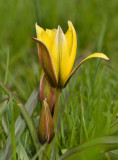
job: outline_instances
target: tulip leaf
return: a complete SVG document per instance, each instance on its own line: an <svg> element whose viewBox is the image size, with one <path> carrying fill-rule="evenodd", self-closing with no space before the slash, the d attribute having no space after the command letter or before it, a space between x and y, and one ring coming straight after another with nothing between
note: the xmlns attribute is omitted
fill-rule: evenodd
<svg viewBox="0 0 118 160"><path fill-rule="evenodd" d="M27 102L25 105L25 108L27 108L27 111L30 116L31 116L33 112L36 107L37 104L39 100L39 82L38 84L35 89L34 89ZM18 144L19 138L22 134L25 129L26 125L26 124L22 117L21 118L21 114L17 119L15 123L15 137L16 145ZM11 154L11 133L10 133L7 139L4 147L3 148L3 149L0 153L0 159L4 159L4 160L8 159L8 158Z"/></svg>
<svg viewBox="0 0 118 160"><path fill-rule="evenodd" d="M117 149L118 149L118 135L116 135L112 136L100 137L89 141L75 147L69 150L58 159L59 160L65 160L63 159L72 160L78 160L76 159L85 160L93 160L95 158L97 160L98 157L98 160L100 155L104 153L110 151Z"/></svg>
<svg viewBox="0 0 118 160"><path fill-rule="evenodd" d="M117 150L113 150L113 151L108 153L109 155L113 157L113 155L115 159L115 156L118 160L118 148Z"/></svg>
<svg viewBox="0 0 118 160"><path fill-rule="evenodd" d="M118 132L118 119L116 119L113 123L110 130L110 134L117 134Z"/></svg>

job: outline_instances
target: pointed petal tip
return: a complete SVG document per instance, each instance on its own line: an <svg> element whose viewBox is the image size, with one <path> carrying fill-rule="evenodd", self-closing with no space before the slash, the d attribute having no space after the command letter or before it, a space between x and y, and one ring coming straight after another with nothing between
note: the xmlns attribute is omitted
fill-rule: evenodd
<svg viewBox="0 0 118 160"><path fill-rule="evenodd" d="M68 21L68 25L69 23L72 24L72 23L69 19Z"/></svg>
<svg viewBox="0 0 118 160"><path fill-rule="evenodd" d="M37 38L32 37L33 40L38 41Z"/></svg>
<svg viewBox="0 0 118 160"><path fill-rule="evenodd" d="M44 103L47 102L47 97L45 97L45 99L43 101Z"/></svg>
<svg viewBox="0 0 118 160"><path fill-rule="evenodd" d="M103 53L95 53L91 55L95 55L95 57L101 58L107 61L111 60L107 57L109 56L107 56Z"/></svg>
<svg viewBox="0 0 118 160"><path fill-rule="evenodd" d="M58 31L61 31L62 30L60 25L58 25Z"/></svg>
<svg viewBox="0 0 118 160"><path fill-rule="evenodd" d="M75 29L71 21L69 19L68 22L68 27L74 31L75 31Z"/></svg>
<svg viewBox="0 0 118 160"><path fill-rule="evenodd" d="M109 61L111 59L107 57L106 60Z"/></svg>
<svg viewBox="0 0 118 160"><path fill-rule="evenodd" d="M111 59L108 58L105 60L109 61Z"/></svg>
<svg viewBox="0 0 118 160"><path fill-rule="evenodd" d="M37 35L37 26L38 26L36 21L35 25L36 33Z"/></svg>
<svg viewBox="0 0 118 160"><path fill-rule="evenodd" d="M58 25L57 34L58 36L62 34L64 34L62 29L60 25Z"/></svg>
<svg viewBox="0 0 118 160"><path fill-rule="evenodd" d="M100 58L101 58L107 61L111 60L106 56L102 57L97 57Z"/></svg>
<svg viewBox="0 0 118 160"><path fill-rule="evenodd" d="M37 42L39 42L43 44L44 44L42 41L36 38L32 37L33 40Z"/></svg>
<svg viewBox="0 0 118 160"><path fill-rule="evenodd" d="M37 23L36 21L35 26L36 32L37 30L37 25L38 27Z"/></svg>
<svg viewBox="0 0 118 160"><path fill-rule="evenodd" d="M44 98L43 102L46 106L48 104L47 101L47 97L45 97L45 100Z"/></svg>
<svg viewBox="0 0 118 160"><path fill-rule="evenodd" d="M69 19L68 21L68 26L72 26L74 28L72 23Z"/></svg>

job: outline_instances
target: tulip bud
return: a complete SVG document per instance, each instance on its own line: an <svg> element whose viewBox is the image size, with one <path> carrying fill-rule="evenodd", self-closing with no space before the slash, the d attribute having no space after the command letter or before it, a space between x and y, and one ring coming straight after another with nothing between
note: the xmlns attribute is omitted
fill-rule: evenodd
<svg viewBox="0 0 118 160"><path fill-rule="evenodd" d="M47 99L46 99L42 101L44 102L43 103L41 112L39 122L38 132L39 140L40 143L43 144L47 142L50 143L54 136L54 126L50 110L49 106L47 102Z"/></svg>
<svg viewBox="0 0 118 160"><path fill-rule="evenodd" d="M41 103L43 104L43 101L46 97L47 101L47 102L49 106L51 113L52 115L53 113L53 109L55 102L56 97L56 93L57 91L55 90L57 89L51 86L46 78L46 77L45 73L42 73L40 81L40 90L39 91Z"/></svg>

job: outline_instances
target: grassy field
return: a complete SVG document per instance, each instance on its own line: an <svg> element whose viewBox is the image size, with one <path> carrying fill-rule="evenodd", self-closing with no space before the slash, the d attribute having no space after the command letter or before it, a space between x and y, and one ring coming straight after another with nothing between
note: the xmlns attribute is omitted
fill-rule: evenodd
<svg viewBox="0 0 118 160"><path fill-rule="evenodd" d="M57 0L59 1L52 0L49 2L45 0L18 0L5 0L7 1L0 0L0 79L10 90L15 95L20 99L23 104L26 104L29 97L39 81L41 72L41 66L38 57L36 44L32 39L32 37L36 37L35 28L36 21L42 28L56 28L59 24L65 33L67 29L67 21L71 20L76 30L78 39L77 43L78 45L75 66L79 63L79 59L92 53L99 52L105 53L111 60L107 62L103 60L95 59L91 59L84 63L72 78L67 86L62 92L60 104L60 113L59 132L55 139L56 143L56 157L58 157L68 149L87 141L95 138L112 134L111 128L118 115L118 71L117 67L118 63L118 4L117 0L109 1L111 0ZM17 140L15 140L14 124L21 112L17 104L13 102L13 98L11 94L10 99L10 103L4 113L0 117L0 151L3 155L3 149L10 140L7 139L11 131L12 148L13 151L8 157L14 160L16 159L23 160L24 156L26 160L31 159L37 154L28 127L24 129L22 134L18 134ZM41 108L39 100L38 103L31 117L37 130L38 121ZM8 97L4 90L0 87L0 101ZM100 159L106 160L118 159L108 154L104 154L106 155ZM115 154L118 155L117 149ZM0 103L1 106L4 103ZM15 141L18 143L15 145ZM16 156L16 151L17 153L17 159Z"/></svg>

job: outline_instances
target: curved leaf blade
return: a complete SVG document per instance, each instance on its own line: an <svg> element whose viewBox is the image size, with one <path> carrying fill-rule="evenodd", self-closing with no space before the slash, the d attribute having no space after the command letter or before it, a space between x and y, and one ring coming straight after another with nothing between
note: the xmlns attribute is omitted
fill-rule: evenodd
<svg viewBox="0 0 118 160"><path fill-rule="evenodd" d="M76 159L87 160L85 159L90 160L88 159L92 160L92 158L96 157L96 159L100 157L99 156L103 153L114 150L114 149L118 149L118 135L113 135L115 136L109 136L97 138L89 141L73 148L69 150L58 159L59 160L66 160L64 159L71 160L78 160Z"/></svg>

